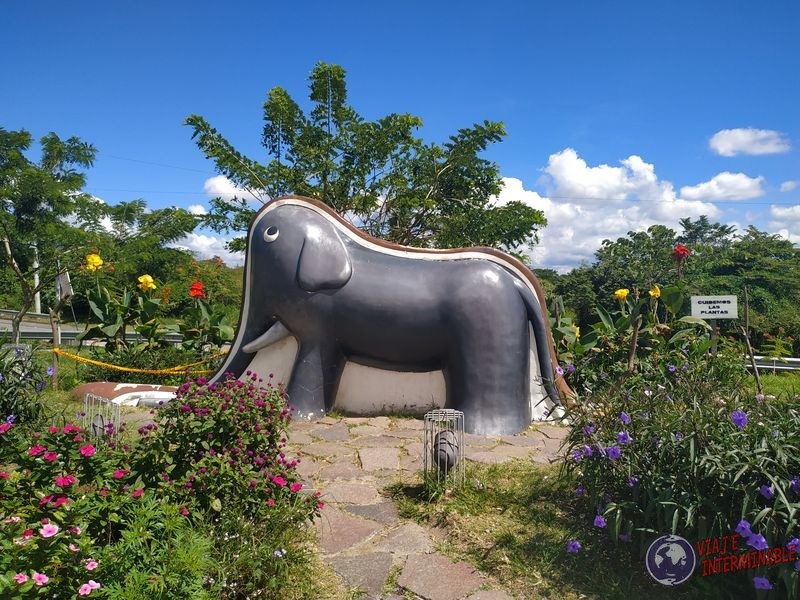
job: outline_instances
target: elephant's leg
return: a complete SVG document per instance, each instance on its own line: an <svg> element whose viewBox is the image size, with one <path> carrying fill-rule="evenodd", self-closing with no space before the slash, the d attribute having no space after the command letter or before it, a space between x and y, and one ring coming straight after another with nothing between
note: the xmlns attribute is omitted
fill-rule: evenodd
<svg viewBox="0 0 800 600"><path fill-rule="evenodd" d="M521 319L516 327L504 327L496 322L490 330L466 324L456 337L460 341L452 347L448 361L449 405L465 413L465 428L467 432L487 435L514 434L527 428L531 422L531 412L528 387L529 336L526 321Z"/></svg>
<svg viewBox="0 0 800 600"><path fill-rule="evenodd" d="M334 345L317 342L300 342L297 357L290 380L288 388L289 401L303 418L319 418L324 416L326 410L332 406L340 373L343 367L344 358Z"/></svg>

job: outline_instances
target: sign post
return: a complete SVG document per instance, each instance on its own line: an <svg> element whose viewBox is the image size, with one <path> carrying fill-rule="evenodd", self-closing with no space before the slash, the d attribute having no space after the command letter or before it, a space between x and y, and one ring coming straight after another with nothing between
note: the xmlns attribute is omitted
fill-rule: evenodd
<svg viewBox="0 0 800 600"><path fill-rule="evenodd" d="M691 316L703 319L710 321L710 325L712 329L711 337L714 341L714 345L712 349L713 354L716 354L717 325L716 319L738 319L738 299L736 295L715 295L713 296L691 296Z"/></svg>

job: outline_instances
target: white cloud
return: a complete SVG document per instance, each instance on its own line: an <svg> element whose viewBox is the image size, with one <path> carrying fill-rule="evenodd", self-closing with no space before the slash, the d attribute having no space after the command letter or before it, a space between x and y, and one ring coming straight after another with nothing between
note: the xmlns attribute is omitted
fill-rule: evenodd
<svg viewBox="0 0 800 600"><path fill-rule="evenodd" d="M235 197L243 198L249 201L254 200L261 201L265 196L261 190L255 190L249 191L237 186L223 175L218 175L205 180L204 185L204 191L211 197L221 197L229 200Z"/></svg>
<svg viewBox="0 0 800 600"><path fill-rule="evenodd" d="M766 130L749 127L745 128L725 129L714 134L709 141L709 147L717 154L728 157L740 154L757 155L772 154L788 152L791 148L790 143L782 133L774 130Z"/></svg>
<svg viewBox="0 0 800 600"><path fill-rule="evenodd" d="M565 271L584 262L592 262L596 251L605 239L615 240L631 231L641 231L658 222L679 231L679 219L686 217L696 218L703 215L716 220L722 213L714 204L691 198L678 197L671 182L659 179L652 164L635 155L620 161L620 166L600 165L591 167L573 149L569 148L550 156L547 166L542 171L546 174L538 181L548 189L546 197L525 188L521 180L509 177L503 178L504 186L497 200L498 204L519 200L544 212L549 224L540 233L540 242L530 253L533 265Z"/></svg>
<svg viewBox="0 0 800 600"><path fill-rule="evenodd" d="M790 180L783 182L780 186L780 192L789 192L795 189L798 185L798 181L794 180Z"/></svg>
<svg viewBox="0 0 800 600"><path fill-rule="evenodd" d="M244 264L244 253L229 251L226 247L226 240L215 236L194 233L190 233L185 237L174 244L174 246L192 252L200 259L208 259L217 256L230 266L238 266Z"/></svg>
<svg viewBox="0 0 800 600"><path fill-rule="evenodd" d="M761 176L752 178L742 173L721 172L708 181L692 186L683 186L680 191L681 196L688 200L744 200L763 196L765 192L762 187L764 180Z"/></svg>
<svg viewBox="0 0 800 600"><path fill-rule="evenodd" d="M787 207L778 206L774 205L770 206L770 216L775 219L781 221L797 221L800 225L800 204Z"/></svg>
<svg viewBox="0 0 800 600"><path fill-rule="evenodd" d="M203 205L199 204L193 204L188 207L188 212L194 215L207 215L207 210Z"/></svg>

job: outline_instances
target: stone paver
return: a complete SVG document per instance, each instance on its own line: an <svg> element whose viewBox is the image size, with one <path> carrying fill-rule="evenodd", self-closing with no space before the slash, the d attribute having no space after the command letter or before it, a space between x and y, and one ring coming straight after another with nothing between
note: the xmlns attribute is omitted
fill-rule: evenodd
<svg viewBox="0 0 800 600"><path fill-rule="evenodd" d="M366 447L359 449L358 454L363 470L369 472L385 469L397 470L399 464L399 449L390 447L386 448L377 447L377 448Z"/></svg>
<svg viewBox="0 0 800 600"><path fill-rule="evenodd" d="M511 457L507 456L491 451L486 451L470 452L468 451L466 455L467 460L468 460L485 464L500 464L511 460Z"/></svg>
<svg viewBox="0 0 800 600"><path fill-rule="evenodd" d="M465 600L514 600L514 598L505 592L498 590L481 590L471 595Z"/></svg>
<svg viewBox="0 0 800 600"><path fill-rule="evenodd" d="M465 563L454 563L444 556L437 554L429 555L410 555L398 580L398 585L420 596L426 600L459 600L480 587L483 583L482 577L469 565Z"/></svg>
<svg viewBox="0 0 800 600"><path fill-rule="evenodd" d="M343 506L344 510L353 514L360 516L385 524L390 525L395 523L399 520L397 508L392 502L385 501L373 504L359 505L347 505Z"/></svg>
<svg viewBox="0 0 800 600"><path fill-rule="evenodd" d="M338 457L349 456L354 453L353 449L347 446L333 442L316 442L303 447L302 450L303 454L308 454L319 457Z"/></svg>
<svg viewBox="0 0 800 600"><path fill-rule="evenodd" d="M361 469L350 461L340 461L335 463L325 466L317 473L316 477L321 480L328 481L339 479L347 479L347 480L363 478L364 474Z"/></svg>
<svg viewBox="0 0 800 600"><path fill-rule="evenodd" d="M375 436L384 435L386 431L384 428L379 427L372 425L367 424L363 424L355 427L350 428L350 435L362 437L363 436Z"/></svg>
<svg viewBox="0 0 800 600"><path fill-rule="evenodd" d="M331 558L330 562L335 571L342 576L348 585L366 593L366 597L362 594L359 598L374 600L380 599L390 570L392 566L392 555L386 552L376 552L354 556L336 556Z"/></svg>
<svg viewBox="0 0 800 600"><path fill-rule="evenodd" d="M392 531L383 539L371 542L376 551L389 552L398 555L423 554L427 554L433 551L433 545L431 541L430 536L424 528L414 523L405 523L398 528Z"/></svg>
<svg viewBox="0 0 800 600"><path fill-rule="evenodd" d="M377 489L374 484L358 481L342 481L336 480L326 486L323 499L327 502L332 502L350 504L373 504L379 501L380 497Z"/></svg>
<svg viewBox="0 0 800 600"><path fill-rule="evenodd" d="M338 423L331 426L314 429L309 432L311 436L327 441L346 441L350 439L349 428L343 423Z"/></svg>
<svg viewBox="0 0 800 600"><path fill-rule="evenodd" d="M321 548L325 553L335 554L362 542L381 529L382 525L376 522L355 516L326 504L321 516L316 523L319 534Z"/></svg>

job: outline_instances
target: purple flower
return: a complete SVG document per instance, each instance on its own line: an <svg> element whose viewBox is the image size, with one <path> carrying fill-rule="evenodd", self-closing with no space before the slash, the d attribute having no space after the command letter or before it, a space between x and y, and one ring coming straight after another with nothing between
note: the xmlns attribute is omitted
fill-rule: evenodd
<svg viewBox="0 0 800 600"><path fill-rule="evenodd" d="M616 460L620 458L621 452L620 448L616 445L611 445L606 451L607 455L610 460Z"/></svg>
<svg viewBox="0 0 800 600"><path fill-rule="evenodd" d="M629 425L631 421L630 416L624 411L622 411L619 416L619 420L625 425Z"/></svg>
<svg viewBox="0 0 800 600"><path fill-rule="evenodd" d="M600 515L597 515L594 520L594 526L599 528L603 528L606 527L606 521L604 517Z"/></svg>
<svg viewBox="0 0 800 600"><path fill-rule="evenodd" d="M576 539L572 539L567 542L567 552L575 554L581 550L581 546L580 542Z"/></svg>
<svg viewBox="0 0 800 600"><path fill-rule="evenodd" d="M583 445L583 454L585 457L589 457L593 455L593 450L591 446L587 445Z"/></svg>
<svg viewBox="0 0 800 600"><path fill-rule="evenodd" d="M800 571L800 560L799 560L795 563L794 568L795 570Z"/></svg>
<svg viewBox="0 0 800 600"><path fill-rule="evenodd" d="M677 369L675 365L670 364L669 366L668 364L668 371L671 373L675 373Z"/></svg>
<svg viewBox="0 0 800 600"><path fill-rule="evenodd" d="M750 523L746 520L742 519L737 526L735 530L737 534L743 537L748 537L752 535L750 527Z"/></svg>
<svg viewBox="0 0 800 600"><path fill-rule="evenodd" d="M583 455L580 450L574 449L571 454L572 458L575 462L581 462L583 458Z"/></svg>
<svg viewBox="0 0 800 600"><path fill-rule="evenodd" d="M46 384L44 380L41 380L36 386L36 391L37 393L41 392L44 388Z"/></svg>
<svg viewBox="0 0 800 600"><path fill-rule="evenodd" d="M686 372L689 370L689 366L688 363L683 363L681 367L681 370L685 372Z"/></svg>
<svg viewBox="0 0 800 600"><path fill-rule="evenodd" d="M683 434L680 432L675 432L673 435L674 439L679 442L682 441L683 437Z"/></svg>
<svg viewBox="0 0 800 600"><path fill-rule="evenodd" d="M571 374L572 373L576 370L576 368L573 363L569 363L566 368L566 372Z"/></svg>
<svg viewBox="0 0 800 600"><path fill-rule="evenodd" d="M775 493L774 492L773 487L765 484L759 487L759 492L765 499L770 500L774 497Z"/></svg>
<svg viewBox="0 0 800 600"><path fill-rule="evenodd" d="M632 438L627 431L622 431L618 433L617 442L622 445L627 445L632 442Z"/></svg>
<svg viewBox="0 0 800 600"><path fill-rule="evenodd" d="M6 419L6 423L14 423L16 416L13 414L9 414Z"/></svg>
<svg viewBox="0 0 800 600"><path fill-rule="evenodd" d="M755 398L759 403L764 401L764 397L763 393L759 393L757 394L756 394Z"/></svg>
<svg viewBox="0 0 800 600"><path fill-rule="evenodd" d="M741 430L747 425L748 419L746 413L740 410L732 411L730 418L734 425Z"/></svg>
<svg viewBox="0 0 800 600"><path fill-rule="evenodd" d="M630 534L622 533L619 535L619 539L624 542L628 543L632 542Z"/></svg>
<svg viewBox="0 0 800 600"><path fill-rule="evenodd" d="M595 427L593 423L590 423L583 427L583 433L588 436L589 435L593 434L595 431Z"/></svg>
<svg viewBox="0 0 800 600"><path fill-rule="evenodd" d="M752 533L748 538L747 543L752 547L757 550L764 550L769 547L763 535L759 534Z"/></svg>
<svg viewBox="0 0 800 600"><path fill-rule="evenodd" d="M585 495L586 491L585 487L581 484L576 488L575 493L576 497L582 497Z"/></svg>
<svg viewBox="0 0 800 600"><path fill-rule="evenodd" d="M564 370L561 366L557 366L555 370L557 374L557 375L562 376L564 375Z"/></svg>
<svg viewBox="0 0 800 600"><path fill-rule="evenodd" d="M628 485L629 487L633 487L637 484L638 484L640 480L639 478L635 476L631 476L628 481Z"/></svg>
<svg viewBox="0 0 800 600"><path fill-rule="evenodd" d="M786 545L787 549L797 552L800 548L800 539L796 538L791 539Z"/></svg>
<svg viewBox="0 0 800 600"><path fill-rule="evenodd" d="M790 482L790 488L796 493L800 493L800 477L795 476Z"/></svg>
<svg viewBox="0 0 800 600"><path fill-rule="evenodd" d="M47 376L53 377L52 376L54 375L55 371L54 367L50 366L46 369Z"/></svg>
<svg viewBox="0 0 800 600"><path fill-rule="evenodd" d="M769 590L773 588L773 586L766 577L761 577L755 576L757 577L753 577L753 581L755 589L760 589Z"/></svg>

